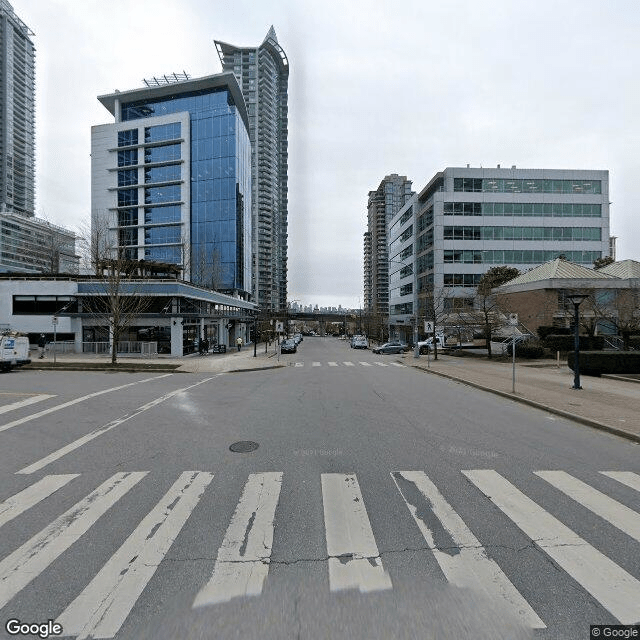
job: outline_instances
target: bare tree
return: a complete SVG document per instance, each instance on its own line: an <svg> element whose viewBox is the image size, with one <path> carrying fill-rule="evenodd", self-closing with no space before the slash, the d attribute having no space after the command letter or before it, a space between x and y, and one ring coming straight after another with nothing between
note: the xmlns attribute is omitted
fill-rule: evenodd
<svg viewBox="0 0 640 640"><path fill-rule="evenodd" d="M623 340L623 350L629 350L631 336L640 333L640 291L631 288L623 289L602 289L593 293L588 301L594 313L594 320L596 324L603 321L609 323Z"/></svg>
<svg viewBox="0 0 640 640"><path fill-rule="evenodd" d="M223 287L227 271L222 262L219 249L214 245L213 249L208 250L205 246L201 245L192 250L186 243L183 247L183 259L185 265L189 264L191 269L191 282L201 287L216 291Z"/></svg>

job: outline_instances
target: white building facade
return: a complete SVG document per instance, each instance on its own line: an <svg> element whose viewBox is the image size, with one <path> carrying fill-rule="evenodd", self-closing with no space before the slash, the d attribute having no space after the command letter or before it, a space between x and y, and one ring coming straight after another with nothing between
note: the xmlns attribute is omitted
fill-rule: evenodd
<svg viewBox="0 0 640 640"><path fill-rule="evenodd" d="M595 259L609 255L609 171L483 168L461 168L447 168L433 177L428 184L399 210L389 224L389 323L393 330L407 337L416 311L419 319L424 318L429 305L438 297L447 312L471 308L480 277L491 267L505 265L525 271L561 256L575 263L592 266Z"/></svg>

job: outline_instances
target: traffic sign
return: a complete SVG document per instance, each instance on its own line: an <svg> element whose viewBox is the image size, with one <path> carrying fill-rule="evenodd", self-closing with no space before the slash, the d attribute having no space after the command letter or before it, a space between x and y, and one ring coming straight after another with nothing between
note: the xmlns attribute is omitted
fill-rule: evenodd
<svg viewBox="0 0 640 640"><path fill-rule="evenodd" d="M513 326L517 326L518 322L518 314L516 313L513 313L509 314L509 324Z"/></svg>
<svg viewBox="0 0 640 640"><path fill-rule="evenodd" d="M431 321L425 321L424 324L424 329L425 333L432 333L434 330L434 323Z"/></svg>

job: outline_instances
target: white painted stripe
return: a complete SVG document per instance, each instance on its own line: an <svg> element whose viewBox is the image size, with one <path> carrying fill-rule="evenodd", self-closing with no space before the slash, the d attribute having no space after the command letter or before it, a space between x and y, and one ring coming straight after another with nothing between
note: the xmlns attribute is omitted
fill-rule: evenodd
<svg viewBox="0 0 640 640"><path fill-rule="evenodd" d="M146 471L133 473L117 473L19 548L0 562L0 609L6 605L13 597L43 571L86 532L106 511L146 475Z"/></svg>
<svg viewBox="0 0 640 640"><path fill-rule="evenodd" d="M183 473L164 496L82 592L56 620L61 624L66 635L77 635L77 640L88 638L111 638L116 635L167 552L173 543L213 477L212 473L189 471Z"/></svg>
<svg viewBox="0 0 640 640"><path fill-rule="evenodd" d="M295 362L294 365L296 367L303 367L304 365L304 363L302 362Z"/></svg>
<svg viewBox="0 0 640 640"><path fill-rule="evenodd" d="M351 367L355 366L352 362L346 361L342 363L346 366L350 366Z"/></svg>
<svg viewBox="0 0 640 640"><path fill-rule="evenodd" d="M367 362L362 362L362 361L358 363L361 365L367 367L372 366L371 363Z"/></svg>
<svg viewBox="0 0 640 640"><path fill-rule="evenodd" d="M0 527L21 514L65 485L80 474L67 474L65 475L52 475L46 476L37 482L11 497L0 504Z"/></svg>
<svg viewBox="0 0 640 640"><path fill-rule="evenodd" d="M8 412L26 406L52 398L57 396L49 394L38 394L23 400L12 403L6 405L0 406L0 414Z"/></svg>
<svg viewBox="0 0 640 640"><path fill-rule="evenodd" d="M321 474L321 478L327 548L329 559L329 579L331 591L356 588L363 592L392 589L391 579L384 569L371 527L357 479L354 474Z"/></svg>
<svg viewBox="0 0 640 640"><path fill-rule="evenodd" d="M331 367L336 367L338 366L337 362L328 362L327 364Z"/></svg>
<svg viewBox="0 0 640 640"><path fill-rule="evenodd" d="M613 499L576 478L563 471L537 471L536 474L579 503L636 540L640 542L640 514L627 507L623 504Z"/></svg>
<svg viewBox="0 0 640 640"><path fill-rule="evenodd" d="M20 474L31 474L45 467L98 437L121 425L125 422L135 417L180 393L181 393L205 383L213 379L218 376L214 376L200 381L190 386L175 390L151 401L140 407L133 412L115 420L87 434L41 459L16 472Z"/></svg>
<svg viewBox="0 0 640 640"><path fill-rule="evenodd" d="M391 474L417 525L449 582L456 586L485 593L492 601L501 602L529 628L547 628L544 623L530 606L493 559L489 558L486 551L461 518L448 503L425 473L416 471L405 471ZM446 550L442 550L438 547L433 534L427 523L425 509L429 509L436 516L450 536L450 540L441 540L446 546ZM425 498L424 503L416 493L416 490Z"/></svg>
<svg viewBox="0 0 640 640"><path fill-rule="evenodd" d="M0 426L0 432L4 431L16 426L52 413L95 397L147 382L153 381L173 375L169 373L114 387L106 389L86 395L39 412Z"/></svg>
<svg viewBox="0 0 640 640"><path fill-rule="evenodd" d="M387 367L388 365L388 364L381 362L375 362L374 364L381 367Z"/></svg>
<svg viewBox="0 0 640 640"><path fill-rule="evenodd" d="M615 480L635 490L640 492L640 475L633 472L601 472L602 474Z"/></svg>
<svg viewBox="0 0 640 640"><path fill-rule="evenodd" d="M192 608L231 601L235 597L260 595L268 572L273 540L275 511L278 503L282 480L282 473L276 472L250 474L219 551L213 572L209 581L197 595Z"/></svg>
<svg viewBox="0 0 640 640"><path fill-rule="evenodd" d="M522 493L494 470L461 471L537 545L623 624L632 624L640 619L640 582Z"/></svg>
<svg viewBox="0 0 640 640"><path fill-rule="evenodd" d="M312 366L315 367L320 367L321 365L321 363L319 362L312 362Z"/></svg>
<svg viewBox="0 0 640 640"><path fill-rule="evenodd" d="M393 366L401 368L406 368L406 366L402 364L398 363L390 363L391 366Z"/></svg>

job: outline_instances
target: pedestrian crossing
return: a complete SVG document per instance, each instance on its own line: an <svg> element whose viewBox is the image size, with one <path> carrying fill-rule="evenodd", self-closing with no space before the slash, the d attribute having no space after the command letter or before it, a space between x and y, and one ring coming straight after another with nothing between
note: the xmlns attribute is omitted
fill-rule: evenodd
<svg viewBox="0 0 640 640"><path fill-rule="evenodd" d="M406 365L396 362L389 362L373 361L369 362L365 361L356 362L348 361L329 361L325 363L313 361L310 364L311 368L327 366L331 368L368 367L385 367L406 368ZM305 361L297 361L295 362L291 362L290 365L297 368L301 368L305 367Z"/></svg>
<svg viewBox="0 0 640 640"><path fill-rule="evenodd" d="M118 633L193 513L204 508L202 497L215 498L214 472L185 470L147 514L130 514L132 532L78 593L72 593L55 620L64 626L64 636L112 638ZM491 469L462 470L460 474L471 484L471 510L486 519L500 517L499 526L522 531L538 552L545 555L623 625L640 621L640 579L605 555L612 549L599 549L587 540L592 531L575 531L542 506L539 492L535 501L524 492L522 474L517 481ZM413 527L425 542L423 563L431 556L450 585L477 591L508 608L527 628L542 629L547 625L530 601L532 594L519 592L517 576L507 574L490 553L495 540L482 540L457 512L466 505L451 504L433 479L423 470L395 471L381 477L398 504L383 507L405 514L407 523L398 523L398 531ZM220 545L205 555L215 559L207 580L193 586L192 609L223 604L236 598L259 597L269 586L269 574L281 519L292 516L279 510L281 492L288 480L283 472L260 472L245 476L243 489ZM321 473L317 499L322 503L323 530L316 532L327 554L315 560L323 564L331 594L355 589L364 594L390 592L403 578L379 546L371 510L356 473ZM72 545L83 546L83 536L119 507L120 501L132 488L150 485L154 474L145 470L115 473L51 522L38 532L23 532L27 540L0 560L0 610L41 575L45 580L50 565L61 562ZM563 496L600 518L605 526L625 535L624 557L636 557L640 551L639 474L631 471L594 471L589 482L557 469L530 473L530 482L541 482L552 503ZM48 500L86 481L80 474L47 475L0 502L0 527L46 504ZM605 477L621 490L628 504L621 503L594 486ZM207 546L209 530L198 534ZM563 606L571 607L571 594ZM576 524L562 511L563 518Z"/></svg>

